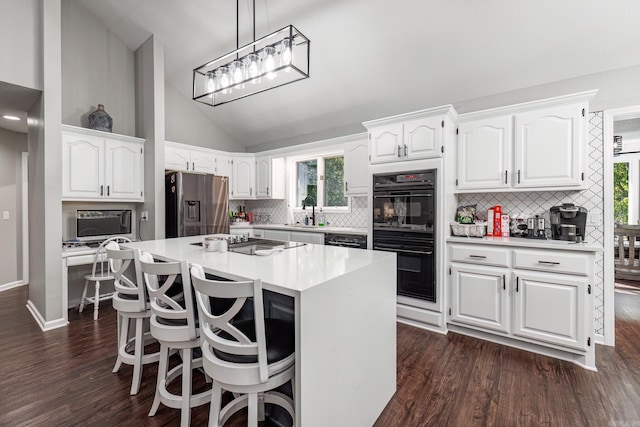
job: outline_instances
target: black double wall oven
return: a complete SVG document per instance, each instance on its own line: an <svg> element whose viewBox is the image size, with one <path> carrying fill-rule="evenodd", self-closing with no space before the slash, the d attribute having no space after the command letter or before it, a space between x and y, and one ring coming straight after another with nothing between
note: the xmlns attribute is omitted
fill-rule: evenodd
<svg viewBox="0 0 640 427"><path fill-rule="evenodd" d="M436 303L436 296L435 264L436 256L434 243L436 226L436 170L422 170L418 171L389 174L377 174L373 176L373 249L393 252L397 253L397 295Z"/></svg>

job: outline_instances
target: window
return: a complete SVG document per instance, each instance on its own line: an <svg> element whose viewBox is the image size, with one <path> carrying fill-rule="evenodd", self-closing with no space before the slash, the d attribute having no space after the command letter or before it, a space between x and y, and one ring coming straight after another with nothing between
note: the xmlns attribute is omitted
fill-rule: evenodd
<svg viewBox="0 0 640 427"><path fill-rule="evenodd" d="M294 161L295 179L294 189L295 193L295 207L301 208L305 199L310 196L317 207L321 207L327 210L346 210L348 207L348 198L344 196L344 156L340 155L326 155L312 158L299 159Z"/></svg>
<svg viewBox="0 0 640 427"><path fill-rule="evenodd" d="M640 224L640 154L636 153L627 153L614 157L613 180L614 219L617 224L628 224L633 225Z"/></svg>

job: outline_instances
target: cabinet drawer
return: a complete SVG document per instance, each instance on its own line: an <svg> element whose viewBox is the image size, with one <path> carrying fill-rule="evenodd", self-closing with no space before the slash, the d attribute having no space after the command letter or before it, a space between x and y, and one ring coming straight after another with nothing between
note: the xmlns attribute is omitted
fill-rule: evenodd
<svg viewBox="0 0 640 427"><path fill-rule="evenodd" d="M590 270L589 261L589 257L578 253L568 253L563 251L543 250L529 250L515 249L513 252L513 258L514 268L569 274L587 276Z"/></svg>
<svg viewBox="0 0 640 427"><path fill-rule="evenodd" d="M501 248L495 248L487 247L487 245L450 245L451 262L455 262L474 263L478 264L505 267L509 267L509 249Z"/></svg>

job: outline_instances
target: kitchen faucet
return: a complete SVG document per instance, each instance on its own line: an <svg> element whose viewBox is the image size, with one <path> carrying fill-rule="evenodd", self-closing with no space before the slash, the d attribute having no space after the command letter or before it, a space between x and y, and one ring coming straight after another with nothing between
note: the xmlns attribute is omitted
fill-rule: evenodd
<svg viewBox="0 0 640 427"><path fill-rule="evenodd" d="M302 209L305 210L306 206L311 203L312 211L311 220L313 225L315 226L315 219L316 221L315 210L316 202L314 198L308 195L305 199L302 200Z"/></svg>

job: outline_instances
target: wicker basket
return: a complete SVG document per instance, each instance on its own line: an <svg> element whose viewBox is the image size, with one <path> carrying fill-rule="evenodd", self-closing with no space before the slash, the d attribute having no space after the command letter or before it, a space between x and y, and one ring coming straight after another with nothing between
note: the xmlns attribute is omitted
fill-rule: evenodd
<svg viewBox="0 0 640 427"><path fill-rule="evenodd" d="M486 234L486 225L480 224L462 224L455 222L450 223L452 234L454 236L477 237L484 237Z"/></svg>

